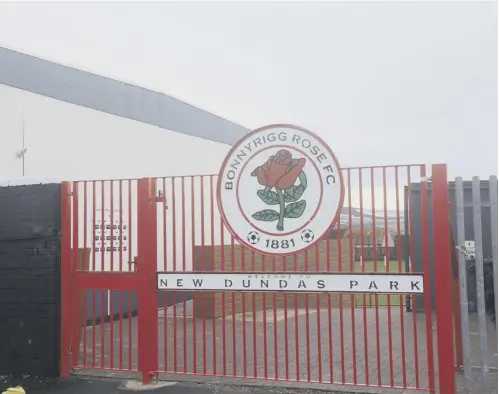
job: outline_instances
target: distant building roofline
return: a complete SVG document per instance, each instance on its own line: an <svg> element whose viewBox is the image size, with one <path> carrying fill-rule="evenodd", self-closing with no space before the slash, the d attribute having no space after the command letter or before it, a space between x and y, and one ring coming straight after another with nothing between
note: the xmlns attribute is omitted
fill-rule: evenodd
<svg viewBox="0 0 499 394"><path fill-rule="evenodd" d="M0 47L0 84L20 89L69 103L144 123L191 136L225 144L232 145L251 130L165 94L120 81L70 67L2 47Z"/></svg>

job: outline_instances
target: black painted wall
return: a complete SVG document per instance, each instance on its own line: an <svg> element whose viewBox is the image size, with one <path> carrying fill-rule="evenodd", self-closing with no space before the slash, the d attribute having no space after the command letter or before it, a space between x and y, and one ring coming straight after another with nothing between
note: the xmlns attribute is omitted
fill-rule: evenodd
<svg viewBox="0 0 499 394"><path fill-rule="evenodd" d="M412 214L414 236L413 239L413 250L415 270L423 272L422 235L422 231L421 192L419 184L411 184L413 209ZM483 245L484 258L492 255L491 225L490 213L489 185L488 181L480 181L481 212ZM431 292L432 308L435 309L435 294L434 265L438 263L434 261L433 250L433 215L432 192L431 183L429 183L427 189L428 223L430 262L432 270L430 279L431 283ZM463 186L465 230L465 240L474 240L473 216L472 193L472 181L463 181ZM450 205L450 217L454 240L457 244L456 236L457 232L456 221L456 213L455 182L449 182L448 185ZM468 299L470 303L476 303L476 277L472 274L468 274L467 282L468 288ZM424 297L417 295L415 304L417 310L424 310ZM408 237L404 249L405 255L406 269L409 269L409 254ZM405 208L405 234L409 233L408 222L409 211ZM408 190L405 186L405 207L407 208ZM409 300L405 303L409 306Z"/></svg>
<svg viewBox="0 0 499 394"><path fill-rule="evenodd" d="M18 382L20 378L42 379L59 376L60 322L60 258L61 186L57 184L46 184L8 187L0 187L0 376L7 376L0 383L0 389L8 383L9 379Z"/></svg>

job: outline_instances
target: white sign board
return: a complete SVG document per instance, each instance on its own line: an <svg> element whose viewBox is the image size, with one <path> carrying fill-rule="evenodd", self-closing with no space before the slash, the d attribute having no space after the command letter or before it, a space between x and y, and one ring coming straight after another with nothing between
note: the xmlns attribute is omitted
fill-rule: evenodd
<svg viewBox="0 0 499 394"><path fill-rule="evenodd" d="M468 259L470 259L473 257L475 257L475 241L473 240L469 240L465 241L465 249L468 255Z"/></svg>
<svg viewBox="0 0 499 394"><path fill-rule="evenodd" d="M231 273L192 273L166 272L157 274L157 290L240 291L257 292L264 291L279 292L279 291L312 293L317 292L363 293L423 294L424 286L423 275L415 274L373 274L311 273L307 274L299 273L253 273L249 274Z"/></svg>
<svg viewBox="0 0 499 394"><path fill-rule="evenodd" d="M341 169L335 156L330 148L321 138L309 131L300 127L291 125L270 125L258 129L244 136L231 150L226 157L219 174L217 190L217 199L222 218L229 231L244 245L257 252L270 255L283 255L295 253L308 248L320 240L339 218L344 201L344 187Z"/></svg>
<svg viewBox="0 0 499 394"><path fill-rule="evenodd" d="M103 251L108 253L121 251L126 252L128 249L128 230L126 222L120 224L120 213L119 209L113 210L113 214L111 218L111 209L104 209L104 221L102 221L102 209L96 209L96 220L94 224L95 252L101 252Z"/></svg>

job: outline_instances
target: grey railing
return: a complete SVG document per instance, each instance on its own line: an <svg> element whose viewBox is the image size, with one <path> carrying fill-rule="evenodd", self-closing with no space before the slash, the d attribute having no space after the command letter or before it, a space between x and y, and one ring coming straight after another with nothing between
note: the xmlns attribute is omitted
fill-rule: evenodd
<svg viewBox="0 0 499 394"><path fill-rule="evenodd" d="M490 176L488 183L488 195L490 204L484 203L480 192L484 189L478 177L472 177L472 220L466 229L465 211L464 191L462 177L455 178L456 208L456 239L458 254L462 341L462 371L464 375L464 394L470 394L475 393L477 388L474 382L476 371L479 371L479 389L481 393L488 393L490 389L490 373L497 373L497 354L494 354L495 365L491 365L491 348L497 348L497 343L490 343L491 337L487 331L492 329L489 320L497 327L497 275L498 271L497 264L498 251L497 247L498 237L498 185L496 176ZM475 273L476 287L476 308L478 324L474 325L471 333L470 314L475 308L471 306L468 300L468 279L472 277L469 272ZM490 226L483 226L483 206L488 206L490 211ZM491 242L491 255L484 256L484 242ZM478 334L479 340L478 344L470 339ZM498 336L494 333L492 341Z"/></svg>

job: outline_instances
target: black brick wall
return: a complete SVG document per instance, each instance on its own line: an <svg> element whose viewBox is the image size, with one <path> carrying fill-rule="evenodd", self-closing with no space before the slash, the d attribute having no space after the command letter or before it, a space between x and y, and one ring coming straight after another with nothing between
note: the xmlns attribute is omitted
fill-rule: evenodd
<svg viewBox="0 0 499 394"><path fill-rule="evenodd" d="M21 378L36 379L55 377L59 374L60 316L60 256L61 186L57 184L46 184L9 187L0 187L0 374L16 382ZM0 378L0 388L5 384Z"/></svg>

